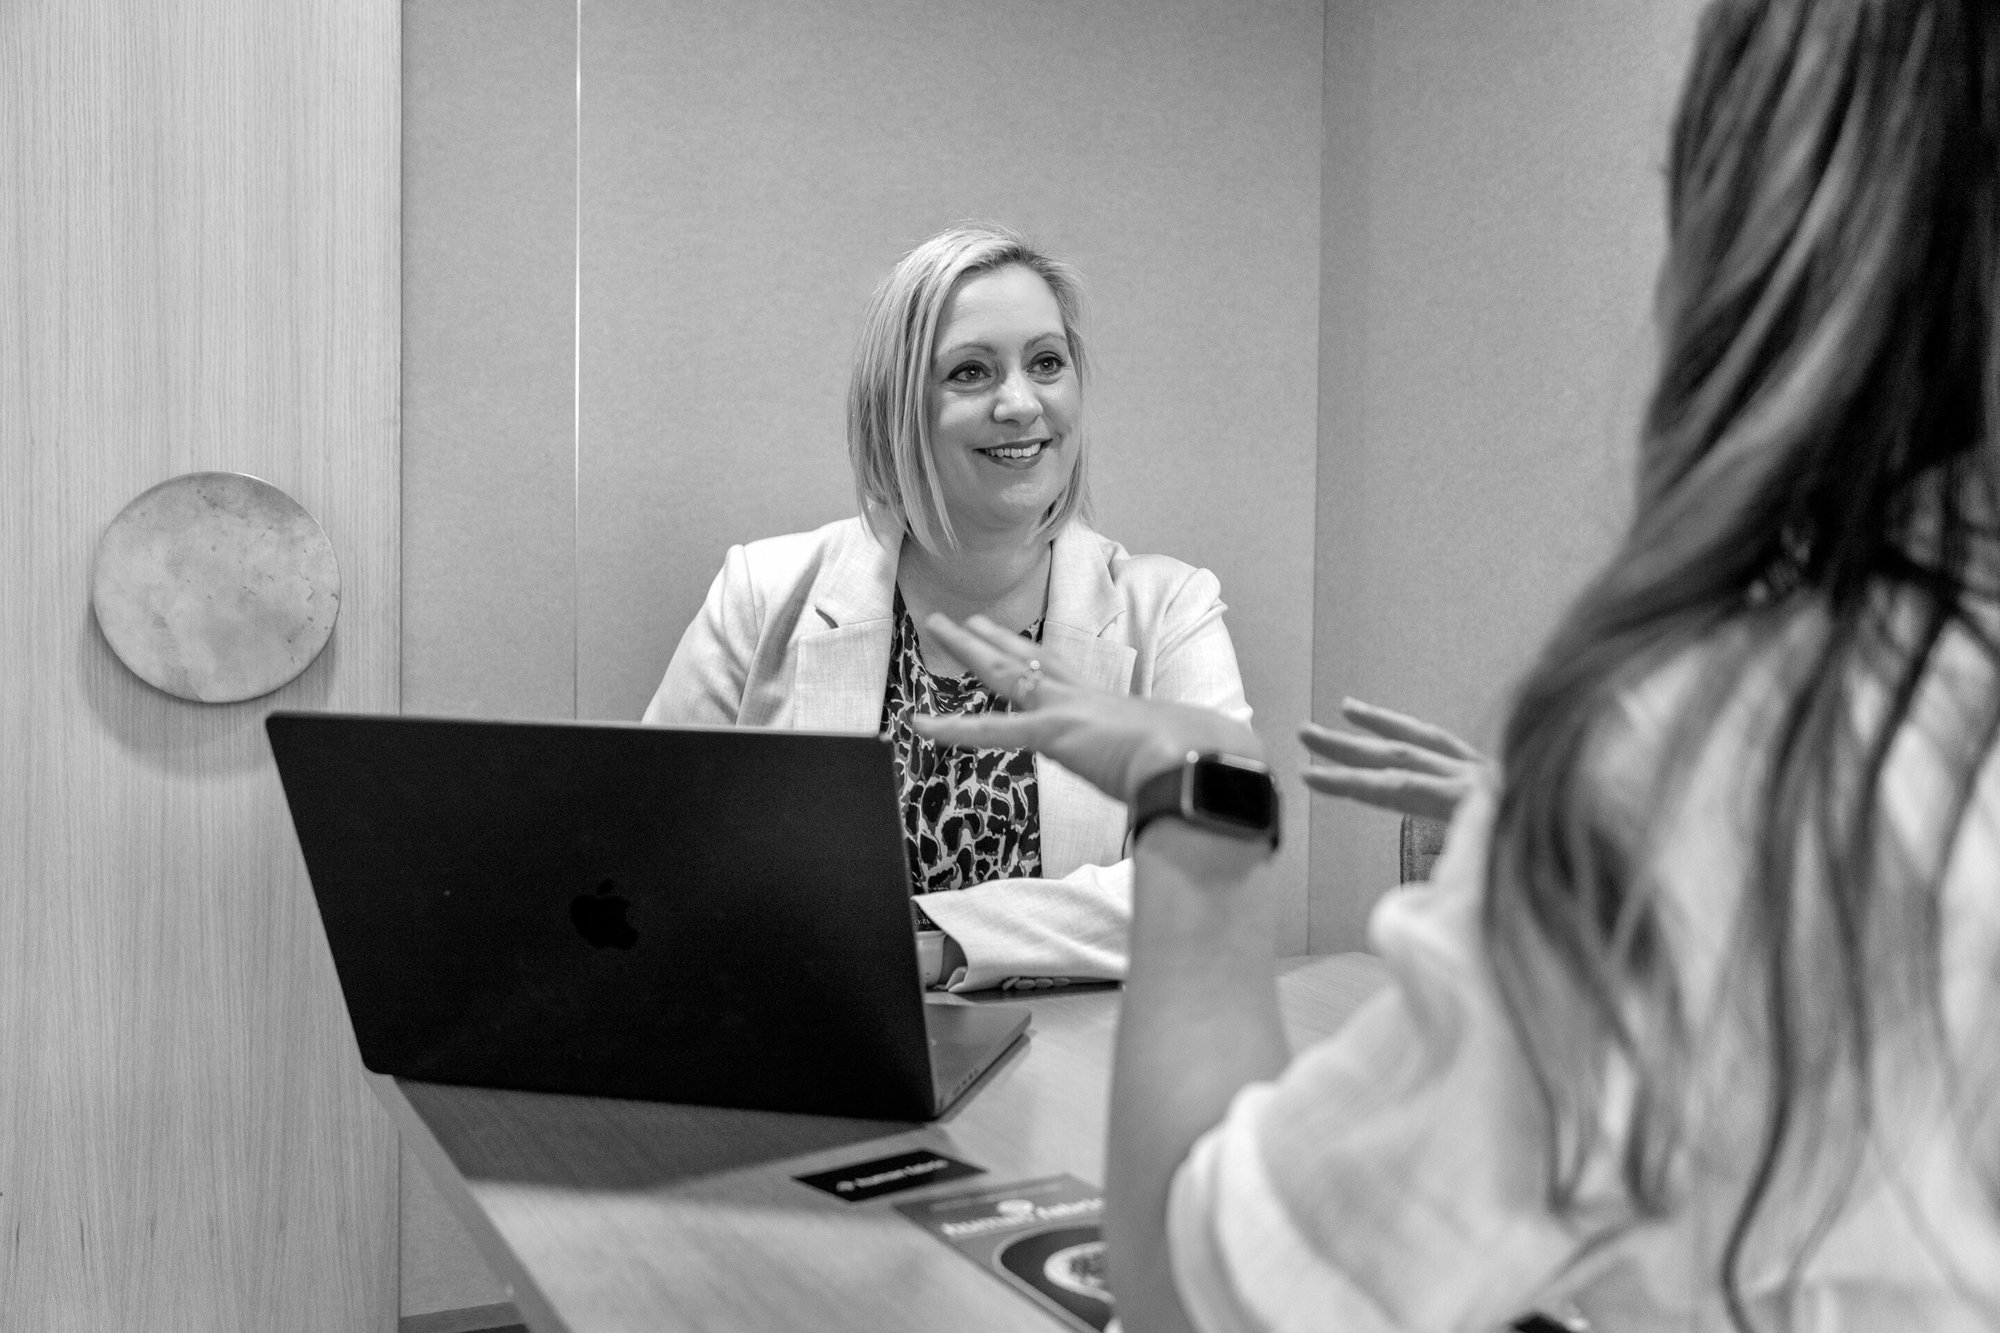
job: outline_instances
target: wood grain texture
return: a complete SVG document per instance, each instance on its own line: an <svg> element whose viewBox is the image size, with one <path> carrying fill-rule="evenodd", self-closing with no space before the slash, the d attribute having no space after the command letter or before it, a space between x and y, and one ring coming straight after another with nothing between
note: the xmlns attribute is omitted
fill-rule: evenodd
<svg viewBox="0 0 2000 1333"><path fill-rule="evenodd" d="M397 8L393 0L30 0L0 6L0 678L0 1263L0 1327L28 1330L390 1330L395 1324L395 1147L391 1127L366 1089L260 723L273 705L393 710L397 702ZM320 520L338 552L346 597L337 632L314 666L274 696L210 707L176 700L138 681L110 654L89 613L90 562L99 534L128 500L166 477L201 469L247 471L289 492Z"/></svg>
<svg viewBox="0 0 2000 1333"><path fill-rule="evenodd" d="M902 1218L887 1202L850 1206L794 1182L798 1174L924 1146L982 1166L992 1184L1064 1172L1101 1184L1109 1065L1120 992L1105 988L989 1003L1026 1004L1033 1012L1033 1031L945 1119L923 1126L441 1086L369 1077L536 1333L598 1333L642 1329L813 1328L819 1333L885 1333L1037 1327L1020 1298ZM1332 1032L1387 979L1385 966L1367 954L1281 963L1283 1012L1295 1045Z"/></svg>

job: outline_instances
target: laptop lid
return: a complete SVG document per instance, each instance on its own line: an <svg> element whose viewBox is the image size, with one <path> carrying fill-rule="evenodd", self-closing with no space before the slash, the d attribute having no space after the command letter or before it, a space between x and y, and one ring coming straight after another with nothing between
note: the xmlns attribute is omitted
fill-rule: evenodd
<svg viewBox="0 0 2000 1333"><path fill-rule="evenodd" d="M364 1064L374 1071L418 1080L876 1118L934 1117L1021 1033L1027 1016L1010 1005L945 1010L923 1003L889 741L870 737L769 730L670 728L623 724L490 721L274 711L265 722ZM926 1015L935 1010L952 1029L934 1041ZM952 1054L956 1069L934 1069L933 1049Z"/></svg>

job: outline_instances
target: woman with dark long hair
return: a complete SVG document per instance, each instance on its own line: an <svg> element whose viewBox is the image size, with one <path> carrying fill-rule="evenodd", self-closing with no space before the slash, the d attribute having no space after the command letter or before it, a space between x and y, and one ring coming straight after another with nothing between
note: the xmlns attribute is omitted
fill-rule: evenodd
<svg viewBox="0 0 2000 1333"><path fill-rule="evenodd" d="M1644 424L1636 512L1621 546L1570 610L1517 692L1496 773L1462 802L1434 882L1388 896L1371 926L1396 981L1335 1037L1291 1058L1278 1025L1268 958L1267 827L1249 731L1203 710L1097 695L987 623L951 629L955 651L1028 706L1017 716L927 724L954 743L1033 744L1136 805L1138 905L1115 1077L1109 1171L1112 1276L1126 1329L1484 1328L1573 1299L1599 1329L1879 1330L2000 1328L2000 382L2000 7L1989 0L1721 0L1706 14L1672 134L1658 383Z"/></svg>

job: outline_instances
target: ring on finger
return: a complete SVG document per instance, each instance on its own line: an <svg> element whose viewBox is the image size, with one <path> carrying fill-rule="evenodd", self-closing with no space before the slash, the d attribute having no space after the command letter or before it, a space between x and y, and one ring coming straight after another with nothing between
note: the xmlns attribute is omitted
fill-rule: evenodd
<svg viewBox="0 0 2000 1333"><path fill-rule="evenodd" d="M1020 706L1025 706L1038 690L1042 677L1042 666L1038 660L1031 659L1027 662L1025 670L1015 681L1013 691L1013 701Z"/></svg>

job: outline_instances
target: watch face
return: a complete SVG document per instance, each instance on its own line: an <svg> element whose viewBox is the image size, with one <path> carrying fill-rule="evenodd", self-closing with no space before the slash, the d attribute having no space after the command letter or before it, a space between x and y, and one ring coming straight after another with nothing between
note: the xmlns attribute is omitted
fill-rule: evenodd
<svg viewBox="0 0 2000 1333"><path fill-rule="evenodd" d="M1235 762L1225 756L1210 756L1192 767L1191 803L1194 809L1213 819L1237 825L1249 830L1266 831L1272 828L1276 817L1274 785L1267 769Z"/></svg>

